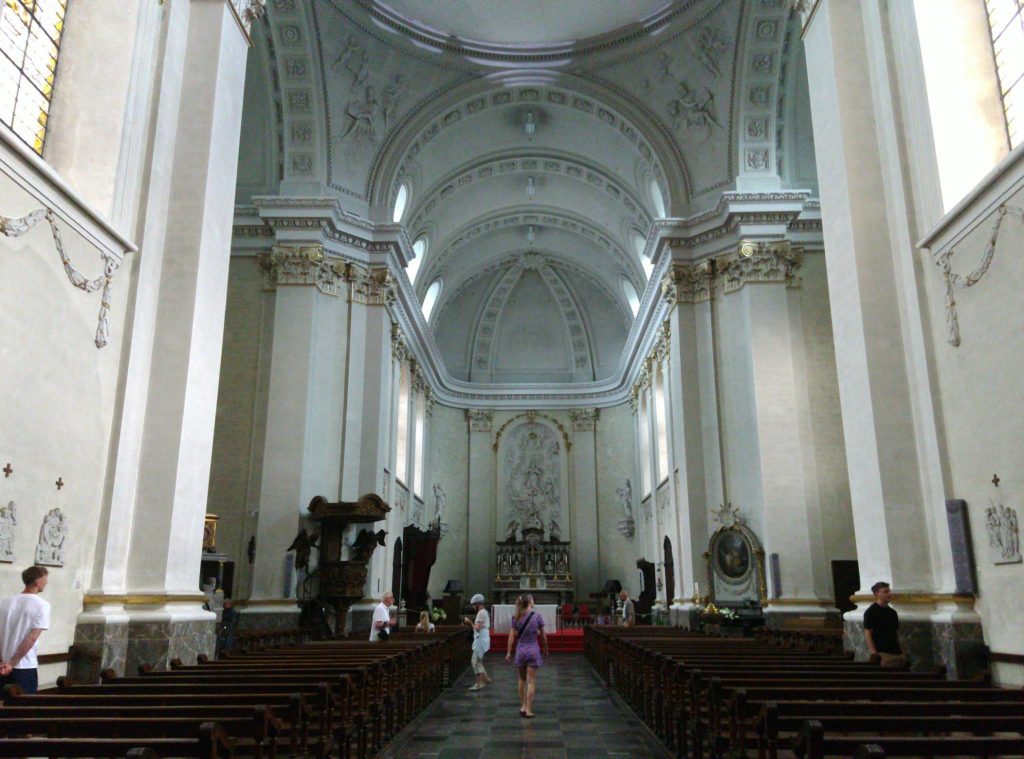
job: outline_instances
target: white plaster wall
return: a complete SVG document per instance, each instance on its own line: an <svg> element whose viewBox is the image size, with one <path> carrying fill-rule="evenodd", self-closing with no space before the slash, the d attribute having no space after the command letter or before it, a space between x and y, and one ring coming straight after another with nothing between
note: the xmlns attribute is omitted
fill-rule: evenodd
<svg viewBox="0 0 1024 759"><path fill-rule="evenodd" d="M468 513L471 498L468 492L468 441L467 424L463 410L435 404L432 413L430 428L430 449L432 457L430 492L434 483L440 483L444 488L448 498L444 519L448 523L449 532L441 541L428 589L432 598L440 600L445 583L450 579L459 579L465 582L467 574L466 560L469 537L467 533ZM432 519L434 507L432 497L428 497L427 514ZM475 542L487 540L486 536L473 536ZM467 588L467 593L478 592Z"/></svg>
<svg viewBox="0 0 1024 759"><path fill-rule="evenodd" d="M636 470L636 436L632 410L628 404L602 409L597 428L596 442L599 549L599 576L601 580L618 579L633 596L638 595L636 560L641 557L642 536L639 531L640 495L639 474ZM630 479L633 487L634 514L638 519L638 533L629 539L619 532L618 523L624 516L616 490L624 485L625 479Z"/></svg>
<svg viewBox="0 0 1024 759"><path fill-rule="evenodd" d="M1024 637L1021 632L1024 603L1024 563L996 565L988 557L985 512L994 502L1017 510L1018 519L1024 518L1024 415L1020 412L1024 405L1024 354L1022 347L1024 316L1020 294L1024 288L1024 271L1019 254L1024 247L1024 232L1019 217L1006 216L989 271L975 287L955 292L962 342L956 348L947 343L945 280L927 252L918 255L919 275L927 301L926 312L935 364L944 451L948 469L947 498L964 498L968 505L979 587L976 609L981 615L986 642L993 651L1024 654ZM953 271L964 276L976 267L989 240L994 216L986 209L972 214L979 223L955 248ZM1003 684L1019 686L1024 683L1024 667L997 664L996 675ZM1005 200L1011 206L1024 207L1024 190ZM994 473L1000 477L998 489L992 482Z"/></svg>
<svg viewBox="0 0 1024 759"><path fill-rule="evenodd" d="M128 255L115 279L109 316L110 336L106 348L97 349L94 342L101 293L86 294L71 286L58 257L49 226L44 220L20 238L0 237L0 371L0 469L9 462L14 470L9 478L0 473L0 505L16 502L17 517L14 564L0 564L0 596L21 592L20 572L35 561L35 550L43 518L50 509L60 508L66 519L65 565L50 569L50 582L44 596L54 605L50 630L40 639L40 653L64 653L73 640L75 623L91 573L113 421L117 410L121 350L135 257ZM61 213L60 227L66 251L75 267L90 279L103 272L98 248L65 222ZM16 218L42 206L41 201L15 184L0 162L0 214ZM54 665L41 671L41 682L50 684L64 665ZM59 476L66 485L60 490L54 485Z"/></svg>

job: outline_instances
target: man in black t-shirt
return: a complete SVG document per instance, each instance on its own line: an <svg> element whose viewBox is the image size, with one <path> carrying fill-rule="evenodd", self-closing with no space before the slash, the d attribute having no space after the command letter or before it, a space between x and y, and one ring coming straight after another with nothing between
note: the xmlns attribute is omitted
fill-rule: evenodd
<svg viewBox="0 0 1024 759"><path fill-rule="evenodd" d="M865 611L864 618L865 637L869 654L880 656L884 667L892 657L902 657L903 653L898 636L899 624L898 613L890 606L891 594L890 584L883 582L876 582L871 589L876 601ZM891 662L890 666L904 663Z"/></svg>

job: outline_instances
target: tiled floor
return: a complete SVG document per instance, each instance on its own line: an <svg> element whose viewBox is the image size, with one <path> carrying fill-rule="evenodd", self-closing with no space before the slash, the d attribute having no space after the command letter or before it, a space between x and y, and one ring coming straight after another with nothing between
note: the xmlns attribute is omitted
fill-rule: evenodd
<svg viewBox="0 0 1024 759"><path fill-rule="evenodd" d="M593 758L626 759L637 757L667 759L671 755L619 699L604 686L580 654L560 654L550 657L538 673L538 692L534 703L535 719L520 718L515 670L500 657L492 654L484 661L495 682L480 691L467 691L474 680L469 670L434 703L396 738L381 756L390 759L589 759Z"/></svg>

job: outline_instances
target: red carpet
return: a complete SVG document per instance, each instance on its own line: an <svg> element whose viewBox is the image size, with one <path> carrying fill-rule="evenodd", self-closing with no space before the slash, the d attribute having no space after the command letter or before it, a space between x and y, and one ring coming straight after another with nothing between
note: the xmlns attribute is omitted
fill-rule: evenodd
<svg viewBox="0 0 1024 759"><path fill-rule="evenodd" d="M581 653L583 649L583 630L579 628L561 630L556 633L547 635L550 653ZM508 639L508 633L492 633L490 652L503 654L507 651Z"/></svg>

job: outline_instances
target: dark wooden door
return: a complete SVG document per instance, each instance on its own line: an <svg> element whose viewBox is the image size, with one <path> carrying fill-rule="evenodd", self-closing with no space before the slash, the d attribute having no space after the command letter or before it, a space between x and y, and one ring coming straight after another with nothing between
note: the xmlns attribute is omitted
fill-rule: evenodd
<svg viewBox="0 0 1024 759"><path fill-rule="evenodd" d="M859 590L860 586L859 566L857 560L833 560L831 564L836 607L842 612L853 610L857 607L848 599Z"/></svg>

